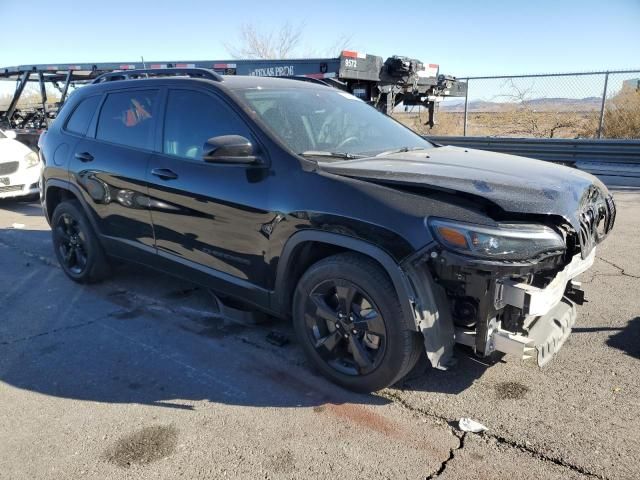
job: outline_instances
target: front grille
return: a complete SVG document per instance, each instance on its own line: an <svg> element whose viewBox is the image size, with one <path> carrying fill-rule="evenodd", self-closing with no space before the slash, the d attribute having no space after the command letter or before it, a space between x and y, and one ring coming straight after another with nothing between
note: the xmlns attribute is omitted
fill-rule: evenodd
<svg viewBox="0 0 640 480"><path fill-rule="evenodd" d="M606 229L607 233L612 230L615 221L616 215L616 208L615 203L613 199L613 196L609 196L606 201L608 209L608 219Z"/></svg>
<svg viewBox="0 0 640 480"><path fill-rule="evenodd" d="M18 170L19 166L19 162L17 161L12 161L14 162L10 162L0 163L0 175L7 175L15 173Z"/></svg>
<svg viewBox="0 0 640 480"><path fill-rule="evenodd" d="M10 186L0 186L0 193L4 193L8 192L19 191L23 189L24 185L14 185Z"/></svg>
<svg viewBox="0 0 640 480"><path fill-rule="evenodd" d="M595 228L594 230L595 216L592 209L587 209L580 214L580 239L582 258L588 257L595 245Z"/></svg>
<svg viewBox="0 0 640 480"><path fill-rule="evenodd" d="M582 253L582 257L586 258L595 246L597 244L605 238L612 229L615 221L616 213L616 208L612 196L608 196L604 202L594 202L590 204L584 209L580 215L580 230L579 234Z"/></svg>

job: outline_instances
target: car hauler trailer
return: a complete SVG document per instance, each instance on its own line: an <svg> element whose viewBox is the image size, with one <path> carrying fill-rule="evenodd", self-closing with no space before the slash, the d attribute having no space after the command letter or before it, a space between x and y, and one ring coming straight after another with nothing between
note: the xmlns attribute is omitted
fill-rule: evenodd
<svg viewBox="0 0 640 480"><path fill-rule="evenodd" d="M401 103L406 106L424 106L428 112L428 124L433 126L438 102L448 96L465 96L467 83L458 81L454 77L440 74L438 65L426 64L414 59L397 56L387 58L353 51L343 51L337 58L267 60L263 59L219 61L215 60L56 64L25 65L0 68L0 80L17 82L8 106L0 106L0 128L14 129L25 143L32 143L38 131L47 128L48 122L52 120L72 89L91 82L104 73L121 72L123 79L147 75L137 70L176 68L206 68L225 75L279 76L323 83L349 92L388 114ZM25 107L18 106L29 82L39 84L41 104ZM49 103L47 96L48 84L60 92L55 102Z"/></svg>

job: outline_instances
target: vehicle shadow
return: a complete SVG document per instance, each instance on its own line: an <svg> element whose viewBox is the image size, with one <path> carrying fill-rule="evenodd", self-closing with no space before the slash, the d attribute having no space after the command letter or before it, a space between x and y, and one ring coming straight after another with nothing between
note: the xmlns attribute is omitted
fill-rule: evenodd
<svg viewBox="0 0 640 480"><path fill-rule="evenodd" d="M189 282L134 265L117 265L113 278L101 284L86 286L71 282L57 266L50 242L50 234L44 221L39 230L0 228L0 302L3 308L0 324L0 381L13 387L55 397L109 403L136 403L176 409L193 409L202 401L257 407L308 407L345 403L377 405L390 402L378 394L362 395L349 392L329 382L313 371L296 342L290 323L270 319L256 325L234 323L219 316L208 290ZM485 372L487 365L471 358L465 349L456 349L460 364L448 373L428 368L426 362L397 388L456 393L463 391ZM274 330L290 342L283 346L274 346L265 339ZM14 212L36 207L13 202L9 209Z"/></svg>
<svg viewBox="0 0 640 480"><path fill-rule="evenodd" d="M0 199L0 210L5 209L26 216L42 216L43 214L41 205L39 199L31 198L17 198L15 199L8 198L4 199Z"/></svg>
<svg viewBox="0 0 640 480"><path fill-rule="evenodd" d="M141 404L174 409L195 410L199 402L214 402L237 406L294 408L344 404L383 405L390 401L378 395L355 394L332 384L311 370L294 341L283 347L273 346L264 339L273 330L284 332L286 338L293 338L288 326L274 321L253 326L234 324L219 316L206 290L183 280L132 265L118 265L112 279L97 285L80 285L69 280L57 266L48 240L50 233L43 226L41 230L0 229L0 382L11 387L53 397L104 403Z"/></svg>
<svg viewBox="0 0 640 480"><path fill-rule="evenodd" d="M628 355L635 358L640 359L640 315L630 320L625 328L622 329L617 333L609 337L606 343L609 346L620 350L624 352Z"/></svg>
<svg viewBox="0 0 640 480"><path fill-rule="evenodd" d="M209 318L188 318L183 314L173 314L156 305L147 305L144 300L107 312L90 297L98 291L100 296L112 294L119 298L121 289L109 281L100 286L81 287L57 274L33 290L31 295L51 301L46 291L53 281L65 287L66 292L57 298L52 313L67 311L67 322L59 322L51 317L40 318L51 325L29 336L8 340L0 338L0 381L17 388L57 397L108 403L136 403L178 409L194 409L194 402L205 401L256 407L306 407L347 403L376 405L387 404L388 400L376 394L364 395L354 394L332 384L314 372L304 358L287 325L275 322L254 326L246 326L229 323L213 315ZM428 368L392 388L451 393L461 393L485 372L487 366L474 360L463 351L458 353L461 362L454 370L443 372ZM292 343L275 350L264 341L265 331L283 331ZM12 323L29 323L30 315L15 308L8 309L6 318ZM142 278L143 274L131 272L131 279L124 268L119 269L124 281ZM77 311L69 311L60 304L76 303ZM23 307L38 300L25 299ZM148 273L150 282L159 277ZM79 296L83 298L82 303L74 300Z"/></svg>
<svg viewBox="0 0 640 480"><path fill-rule="evenodd" d="M473 385L475 381L482 377L486 370L499 363L503 363L503 354L498 353L486 358L478 358L469 347L461 345L455 345L454 352L457 364L446 371L431 368L425 355L421 360L418 366L402 381L394 387L406 390L421 391L434 393L457 394L461 393Z"/></svg>
<svg viewBox="0 0 640 480"><path fill-rule="evenodd" d="M0 382L15 388L55 397L104 403L142 404L175 409L194 410L199 402L213 402L237 406L294 408L346 403L376 405L385 404L389 401L376 395L359 395L341 389L311 371L299 357L295 343L277 351L266 343L259 326L251 327L229 323L213 314L209 317L189 318L188 313L172 311L159 304L151 304L145 299L139 300L121 295L121 289L110 280L99 286L82 286L74 284L56 268L31 265L26 268L35 273L22 288L9 291L12 303L6 305L0 332ZM7 273L6 262L0 260L0 270ZM119 300L117 304L109 303L109 293ZM268 323L265 328L279 328Z"/></svg>
<svg viewBox="0 0 640 480"><path fill-rule="evenodd" d="M0 335L0 381L13 387L49 396L103 403L142 404L174 409L195 410L198 402L212 402L236 406L294 408L344 404L383 405L391 401L377 394L356 394L334 385L315 372L306 361L295 339L277 351L263 341L265 328L283 331L279 322L253 327L230 324L213 316L196 322L177 316L169 317L165 311L135 306L96 319L88 306L75 314L69 324L15 340L4 340ZM394 389L458 394L470 387L491 365L476 361L465 352L458 352L459 366L446 372L427 367L389 388ZM94 287L75 287L86 297Z"/></svg>

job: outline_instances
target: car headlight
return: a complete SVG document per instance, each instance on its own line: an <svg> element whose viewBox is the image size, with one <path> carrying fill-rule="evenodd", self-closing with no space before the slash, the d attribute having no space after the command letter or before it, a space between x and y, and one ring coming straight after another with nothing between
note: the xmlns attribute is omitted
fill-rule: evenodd
<svg viewBox="0 0 640 480"><path fill-rule="evenodd" d="M562 237L552 229L543 225L529 224L501 224L496 227L490 227L435 218L429 218L428 223L439 242L445 247L456 252L485 259L506 260L522 260L534 258L542 253L554 251L561 251L565 249L565 243Z"/></svg>
<svg viewBox="0 0 640 480"><path fill-rule="evenodd" d="M30 152L24 156L24 160L27 168L30 168L38 165L39 163L39 158L37 153L32 151Z"/></svg>

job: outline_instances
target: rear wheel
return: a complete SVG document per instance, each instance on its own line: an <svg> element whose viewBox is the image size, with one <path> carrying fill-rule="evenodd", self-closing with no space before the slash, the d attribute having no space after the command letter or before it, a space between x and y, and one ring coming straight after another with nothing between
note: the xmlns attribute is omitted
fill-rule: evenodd
<svg viewBox="0 0 640 480"><path fill-rule="evenodd" d="M61 203L55 208L52 218L52 239L56 256L64 272L73 280L80 283L89 283L101 280L109 274L109 268L106 257L96 235L77 201L69 200Z"/></svg>
<svg viewBox="0 0 640 480"><path fill-rule="evenodd" d="M293 312L294 324L298 338L311 361L326 377L344 387L355 391L368 392L380 389L395 383L413 368L421 348L419 334L407 327L394 287L385 273L376 262L358 254L346 253L327 258L310 267L300 280L294 296Z"/></svg>

